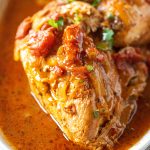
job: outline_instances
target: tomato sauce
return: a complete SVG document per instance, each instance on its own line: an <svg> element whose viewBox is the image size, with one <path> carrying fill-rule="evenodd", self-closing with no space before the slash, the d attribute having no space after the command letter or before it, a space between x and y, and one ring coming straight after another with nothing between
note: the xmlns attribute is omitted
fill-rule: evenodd
<svg viewBox="0 0 150 150"><path fill-rule="evenodd" d="M20 150L58 150L79 150L83 149L76 145L71 142L66 140L62 133L57 126L50 117L49 115L45 114L39 106L31 95L26 75L25 74L21 62L15 62L13 59L13 53L15 34L18 26L21 21L28 16L31 15L41 8L32 0L11 0L0 27L0 127L9 143L10 143ZM114 149L125 150L134 145L150 128L150 96L149 92L150 88L150 80L146 90L145 88L144 96L139 99L137 112L128 126L124 133L119 140Z"/></svg>

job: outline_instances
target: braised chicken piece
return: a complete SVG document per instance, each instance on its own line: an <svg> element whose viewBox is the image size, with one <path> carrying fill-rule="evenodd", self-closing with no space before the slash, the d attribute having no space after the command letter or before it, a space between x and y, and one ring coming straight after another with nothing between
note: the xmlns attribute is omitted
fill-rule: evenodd
<svg viewBox="0 0 150 150"><path fill-rule="evenodd" d="M67 4L62 4L54 2L51 2L42 10L31 17L26 18L20 25L16 34L15 51L15 60L21 60L29 81L32 93L37 99L44 109L51 115L68 139L84 147L94 149L101 149L107 147L111 148L121 135L132 116L136 108L136 100L143 90L146 84L146 80L148 75L145 57L139 49L130 47L125 48L116 54L111 50L103 50L99 45L97 49L97 43L101 42L101 36L98 37L94 35L101 30L100 25L102 18L100 14L95 8L84 2L74 2ZM108 28L109 36L114 34Z"/></svg>
<svg viewBox="0 0 150 150"><path fill-rule="evenodd" d="M133 46L149 44L150 42L150 31L149 33L150 27L150 4L149 0L82 0L82 1L90 3L92 6L96 7L103 17L103 19L102 26L112 28L115 32L115 46L120 47L131 45ZM68 0L63 0L63 3L64 2L68 3ZM57 0L57 1L61 2L62 4L62 0Z"/></svg>
<svg viewBox="0 0 150 150"><path fill-rule="evenodd" d="M101 2L100 3L97 9L103 14L106 22L103 23L104 26L109 26L113 29L115 30L116 34L115 39L115 43L117 46L136 45L141 45L148 44L150 41L150 31L149 33L150 27L150 3L147 1L149 0L105 0Z"/></svg>

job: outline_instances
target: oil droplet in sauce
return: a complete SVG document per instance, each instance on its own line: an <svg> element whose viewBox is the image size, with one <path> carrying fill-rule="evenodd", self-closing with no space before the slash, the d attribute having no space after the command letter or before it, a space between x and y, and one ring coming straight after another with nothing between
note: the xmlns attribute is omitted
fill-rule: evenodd
<svg viewBox="0 0 150 150"><path fill-rule="evenodd" d="M0 127L9 142L13 144L17 149L22 150L72 150L81 150L81 148L73 143L66 140L60 130L54 122L50 117L50 116L44 113L31 95L27 79L22 66L20 62L15 62L13 59L13 55L14 39L17 27L22 20L26 17L36 12L40 7L35 4L32 0L12 0L7 10L1 27L0 28ZM114 149L122 150L126 150L141 138L146 132L150 127L150 96L148 93L148 89L150 89L150 84L146 89L143 97L139 99L137 112L130 124L127 128L124 133L119 140Z"/></svg>

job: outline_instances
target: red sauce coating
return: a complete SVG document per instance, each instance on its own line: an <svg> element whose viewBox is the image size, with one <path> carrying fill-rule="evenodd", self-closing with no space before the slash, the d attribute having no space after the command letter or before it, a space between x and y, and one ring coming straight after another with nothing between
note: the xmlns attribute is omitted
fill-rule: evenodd
<svg viewBox="0 0 150 150"><path fill-rule="evenodd" d="M68 27L67 27L64 32L63 39L63 46L62 48L63 50L65 63L63 64L67 66L69 65L70 66L74 64L80 64L81 62L80 56L79 56L82 51L83 51L82 47L83 41L83 33L79 26L77 25L72 25Z"/></svg>
<svg viewBox="0 0 150 150"><path fill-rule="evenodd" d="M29 33L29 42L30 48L32 55L39 57L40 56L46 56L48 54L55 42L55 36L53 32L52 33L52 28L48 28L47 30L41 30L37 32L36 32L32 30Z"/></svg>

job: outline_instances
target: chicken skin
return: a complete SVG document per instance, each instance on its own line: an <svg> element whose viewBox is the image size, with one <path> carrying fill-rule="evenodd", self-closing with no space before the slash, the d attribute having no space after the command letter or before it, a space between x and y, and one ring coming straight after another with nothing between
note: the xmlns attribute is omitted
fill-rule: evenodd
<svg viewBox="0 0 150 150"><path fill-rule="evenodd" d="M106 147L111 148L119 137L120 137L136 108L136 100L145 87L148 74L145 55L144 56L139 48L127 47L117 53L116 53L111 50L104 50L98 49L96 45L102 40L101 36L97 36L94 34L99 34L101 30L102 17L99 12L95 8L88 4L83 2L74 2L67 4L54 2L50 2L45 8L37 13L32 17L26 18L20 25L16 34L15 51L15 60L21 60L29 81L32 92L44 109L51 115L67 138L75 143L90 149L102 149Z"/></svg>

